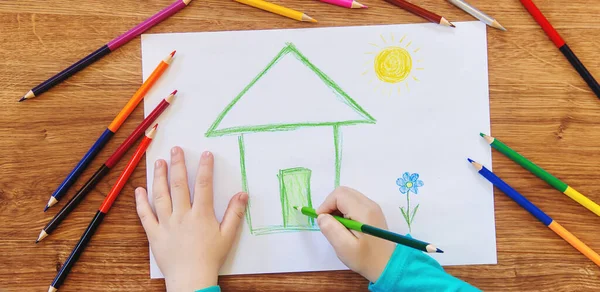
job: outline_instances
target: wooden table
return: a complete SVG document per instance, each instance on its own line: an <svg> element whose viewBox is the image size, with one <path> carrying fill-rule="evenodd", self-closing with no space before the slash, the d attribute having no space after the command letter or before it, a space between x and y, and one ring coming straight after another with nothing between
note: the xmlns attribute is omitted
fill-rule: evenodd
<svg viewBox="0 0 600 292"><path fill-rule="evenodd" d="M38 245L33 244L40 230L58 209L43 213L42 209L52 192L115 115L118 105L123 104L141 83L140 39L131 42L37 99L21 103L15 102L29 89L169 4L172 0L118 1L94 0L83 1L59 0L5 0L0 2L0 133L0 291L45 291L125 163L120 164L50 238ZM600 158L600 102L516 0L470 1L495 17L510 30L506 33L492 29L488 33L490 90L493 134L501 139L596 201L600 201L600 181L596 178ZM495 197L499 265L448 267L449 272L485 290L546 291L600 290L600 269L504 196L500 195ZM61 291L164 291L163 281L149 279L147 239L135 213L133 190L135 186L145 186L145 165L140 165L86 251L75 267ZM192 2L189 7L149 32L158 33L411 23L424 21L381 0L360 0L370 9L353 11L312 1L273 0L303 11L319 20L317 25L300 23L230 1L204 0ZM494 170L525 193L529 198L594 249L600 251L600 219L494 151ZM538 5L590 70L600 79L600 6L594 0L538 0ZM367 281L352 271L221 277L220 282L224 291L305 291L307 285L314 291L366 291ZM442 0L412 0L454 21L472 20L468 15ZM106 149L114 149L142 119L143 111L140 105ZM107 158L111 151L103 151L84 175L86 179ZM80 180L68 197L82 185Z"/></svg>

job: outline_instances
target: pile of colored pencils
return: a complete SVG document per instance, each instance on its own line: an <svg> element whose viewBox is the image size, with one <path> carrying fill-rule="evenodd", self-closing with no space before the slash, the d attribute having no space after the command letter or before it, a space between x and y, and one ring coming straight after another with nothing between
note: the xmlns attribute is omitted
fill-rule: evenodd
<svg viewBox="0 0 600 292"><path fill-rule="evenodd" d="M531 214L537 219L591 260L600 267L600 256L584 243L555 221L549 216L504 181L482 165L474 161L469 158L468 160L476 169L480 174ZM553 187L566 195L600 217L600 206L559 179L526 158L497 139L481 133L480 135L494 148Z"/></svg>

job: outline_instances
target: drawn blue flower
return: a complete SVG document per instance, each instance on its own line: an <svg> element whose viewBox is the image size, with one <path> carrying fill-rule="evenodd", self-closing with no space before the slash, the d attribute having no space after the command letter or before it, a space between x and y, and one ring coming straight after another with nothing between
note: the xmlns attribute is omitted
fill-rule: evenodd
<svg viewBox="0 0 600 292"><path fill-rule="evenodd" d="M405 194L409 192L409 191L415 194L418 194L418 188L423 186L424 185L423 181L419 180L419 175L420 174L416 173L411 174L407 172L405 172L402 177L397 179L396 184L400 187L399 189L402 194Z"/></svg>

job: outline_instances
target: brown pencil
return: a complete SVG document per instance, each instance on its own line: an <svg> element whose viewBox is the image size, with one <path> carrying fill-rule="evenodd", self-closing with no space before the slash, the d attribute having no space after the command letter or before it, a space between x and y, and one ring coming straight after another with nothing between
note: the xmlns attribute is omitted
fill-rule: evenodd
<svg viewBox="0 0 600 292"><path fill-rule="evenodd" d="M414 14L430 21L434 23L438 23L438 24L451 27L456 27L445 18L432 12L413 4L403 0L384 0L387 2L402 8Z"/></svg>

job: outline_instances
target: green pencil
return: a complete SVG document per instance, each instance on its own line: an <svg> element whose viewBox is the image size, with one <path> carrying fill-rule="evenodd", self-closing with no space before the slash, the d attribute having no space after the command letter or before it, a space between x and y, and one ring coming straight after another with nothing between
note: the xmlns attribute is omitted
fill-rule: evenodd
<svg viewBox="0 0 600 292"><path fill-rule="evenodd" d="M443 253L443 251L431 244L405 236L382 229L345 218L333 215L335 216L332 216L348 229L354 230L380 238L384 239L428 253ZM305 215L316 219L318 215L314 209L307 207L302 207L300 210L298 206L294 206L293 208L300 211Z"/></svg>
<svg viewBox="0 0 600 292"><path fill-rule="evenodd" d="M562 181L535 164L497 139L493 137L480 133L481 136L494 148L521 166L540 178L553 187L588 209L600 217L600 206Z"/></svg>

